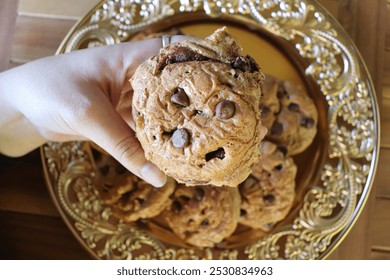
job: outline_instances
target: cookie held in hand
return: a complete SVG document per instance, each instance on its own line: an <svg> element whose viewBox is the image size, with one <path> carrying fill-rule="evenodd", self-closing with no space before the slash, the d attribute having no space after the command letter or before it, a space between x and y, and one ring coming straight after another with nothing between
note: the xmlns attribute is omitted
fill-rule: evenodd
<svg viewBox="0 0 390 280"><path fill-rule="evenodd" d="M176 43L163 48L158 55L146 61L139 66L131 80L134 91L133 100L133 114L136 126L136 134L145 152L146 158L155 164L165 173L179 182L188 185L208 185L236 187L240 183L250 174L252 165L258 160L260 152L258 147L267 130L261 125L260 106L261 87L264 79L259 67L251 57L243 55L241 48L225 28L221 28L204 40L197 40Z"/></svg>

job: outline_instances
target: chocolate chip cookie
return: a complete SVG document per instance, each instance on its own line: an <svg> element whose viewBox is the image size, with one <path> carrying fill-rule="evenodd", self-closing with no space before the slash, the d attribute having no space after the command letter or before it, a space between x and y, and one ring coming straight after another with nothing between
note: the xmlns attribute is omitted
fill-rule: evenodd
<svg viewBox="0 0 390 280"><path fill-rule="evenodd" d="M239 216L240 206L240 195L237 188L225 187L199 186L194 186L190 187L179 184L172 197L172 204L162 213L166 220L172 231L184 241L189 244L200 247L212 247L216 244L232 234L236 228Z"/></svg>
<svg viewBox="0 0 390 280"><path fill-rule="evenodd" d="M141 219L153 217L157 215L168 206L170 202L169 197L174 191L176 183L173 179L169 178L166 184L161 188L156 188L129 172L116 161L109 156L104 155L96 164L100 173L98 177L98 191L102 202L110 207L113 215L125 222L132 222Z"/></svg>
<svg viewBox="0 0 390 280"><path fill-rule="evenodd" d="M263 76L256 62L249 56L243 56L241 48L225 28L221 28L204 40L197 40L176 43L163 48L158 55L148 60L139 66L131 80L134 91L133 100L133 115L136 126L136 134L145 152L146 158L156 164L161 170L181 183L188 185L202 185L229 186L235 187L245 179L251 171L251 167L259 158L259 144L266 131L261 122L259 106Z"/></svg>
<svg viewBox="0 0 390 280"><path fill-rule="evenodd" d="M317 124L318 114L314 102L304 91L301 87L288 81L279 80L269 75L266 75L264 86L263 97L261 104L262 116L262 123L268 128L267 138L271 141L287 148L290 155L295 155L304 151L312 142L317 132Z"/></svg>
<svg viewBox="0 0 390 280"><path fill-rule="evenodd" d="M280 149L274 144L264 140L261 144L262 157L259 162L254 165L252 174L238 187L242 198L240 213L239 223L246 225L253 228L260 229L267 232L271 230L274 224L284 219L290 210L295 196L295 179L297 168L292 158L287 156L284 149Z"/></svg>

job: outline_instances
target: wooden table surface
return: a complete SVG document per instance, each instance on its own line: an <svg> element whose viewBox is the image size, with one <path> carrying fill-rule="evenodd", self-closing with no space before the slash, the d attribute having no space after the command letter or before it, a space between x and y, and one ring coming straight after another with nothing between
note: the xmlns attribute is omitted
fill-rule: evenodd
<svg viewBox="0 0 390 280"><path fill-rule="evenodd" d="M373 79L381 109L381 122L382 128L379 166L371 195L368 202L356 224L342 243L329 258L334 259L390 259L390 185L387 178L390 165L390 15L390 2L385 0L320 0L319 2L335 15L354 40L366 63ZM50 197L44 180L39 149L23 157L14 159L0 156L0 259L91 259L89 255L78 242L62 220ZM66 34L81 16L96 4L99 0L69 1L53 0L0 0L0 72L35 59L53 54Z"/></svg>

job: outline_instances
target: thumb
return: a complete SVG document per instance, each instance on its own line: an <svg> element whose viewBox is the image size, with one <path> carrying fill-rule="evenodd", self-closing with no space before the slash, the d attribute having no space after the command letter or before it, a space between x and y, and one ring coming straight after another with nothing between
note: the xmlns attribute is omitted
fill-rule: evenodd
<svg viewBox="0 0 390 280"><path fill-rule="evenodd" d="M134 174L156 187L162 187L166 182L166 175L152 163L146 160L143 150L135 135L135 133L123 119L110 103L102 110L94 107L91 113L87 113L80 125L79 129L81 133L101 147L117 160L126 168ZM103 115L95 112L104 112L104 115Z"/></svg>

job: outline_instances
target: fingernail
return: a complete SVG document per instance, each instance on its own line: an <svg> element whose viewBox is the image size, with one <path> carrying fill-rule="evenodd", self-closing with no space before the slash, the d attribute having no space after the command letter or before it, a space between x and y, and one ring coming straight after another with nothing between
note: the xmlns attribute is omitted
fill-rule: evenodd
<svg viewBox="0 0 390 280"><path fill-rule="evenodd" d="M148 162L141 168L140 173L144 180L156 187L159 188L165 185L167 180L167 178L165 174L155 165L149 162Z"/></svg>

